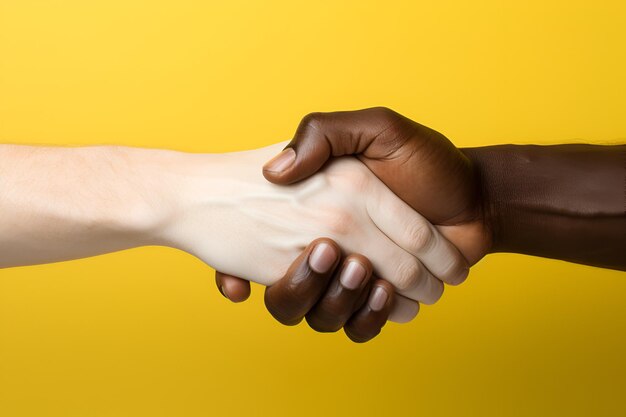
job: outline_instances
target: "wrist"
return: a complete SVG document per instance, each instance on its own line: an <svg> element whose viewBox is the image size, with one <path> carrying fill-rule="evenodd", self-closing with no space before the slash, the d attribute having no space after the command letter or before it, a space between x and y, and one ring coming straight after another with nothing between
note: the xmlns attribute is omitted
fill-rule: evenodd
<svg viewBox="0 0 626 417"><path fill-rule="evenodd" d="M508 188L505 184L507 180L508 170L512 169L508 162L506 145L460 149L464 155L469 159L476 174L478 185L480 219L489 235L490 239L489 253L500 252L502 246L506 246L507 237L505 232L507 215L509 208L507 194L502 195L502 190Z"/></svg>
<svg viewBox="0 0 626 417"><path fill-rule="evenodd" d="M626 147L578 144L545 146L531 145L502 145L463 149L464 153L471 159L479 175L485 221L492 232L493 238L492 252L510 252L527 254L601 266L623 268L623 254L619 252L625 243L623 229L626 224L626 197L623 186L626 175Z"/></svg>
<svg viewBox="0 0 626 417"><path fill-rule="evenodd" d="M280 218L282 209L293 206L293 193L288 189L269 183L262 175L262 163L271 157L279 148L270 147L252 151L222 154L180 154L175 159L175 163L159 174L167 185L161 192L167 209L158 212L159 225L151 235L151 244L172 247L191 254L217 270L237 276L254 277L257 282L268 284L274 282L283 272L284 260L288 259L296 246L292 244L285 245L282 236L288 234L291 240L297 239L297 229L282 230L292 223L290 218ZM251 253L255 254L255 263L248 260ZM281 256L267 256L270 252Z"/></svg>
<svg viewBox="0 0 626 417"><path fill-rule="evenodd" d="M279 145L256 150L219 154L186 153L176 152L169 156L167 162L157 165L158 187L161 201L153 217L157 219L148 230L153 244L177 248L198 256L197 248L209 246L227 236L227 229L235 222L234 215L238 210L244 209L249 202L245 199L255 198L267 192L267 188L276 187L265 180L261 169L262 163L276 152ZM211 232L202 237L202 242L196 241L193 223L199 218L204 219L202 227Z"/></svg>
<svg viewBox="0 0 626 417"><path fill-rule="evenodd" d="M119 230L127 236L134 246L160 245L171 246L167 240L167 232L184 211L191 193L192 178L201 176L199 158L208 156L168 150L121 147L109 147L111 164L117 166L124 184L120 192L121 200L125 203L108 210L105 218L99 220L109 227Z"/></svg>

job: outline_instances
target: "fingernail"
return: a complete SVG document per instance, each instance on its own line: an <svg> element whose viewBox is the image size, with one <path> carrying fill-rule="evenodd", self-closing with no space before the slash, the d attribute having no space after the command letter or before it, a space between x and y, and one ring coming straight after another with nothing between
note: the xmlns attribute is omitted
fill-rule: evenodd
<svg viewBox="0 0 626 417"><path fill-rule="evenodd" d="M220 291L224 297L230 300L230 299L225 290L223 285L222 285L218 288L220 288Z"/></svg>
<svg viewBox="0 0 626 417"><path fill-rule="evenodd" d="M284 150L269 161L263 166L263 170L267 171L276 172L281 172L285 170L291 166L295 162L296 156L295 151L291 148L286 148Z"/></svg>
<svg viewBox="0 0 626 417"><path fill-rule="evenodd" d="M319 243L314 249L311 253L309 257L309 264L311 268L314 271L318 273L324 273L328 272L335 262L337 258L337 254L332 246L326 243Z"/></svg>
<svg viewBox="0 0 626 417"><path fill-rule="evenodd" d="M374 291L369 300L369 304L370 308L374 311L380 311L385 305L389 297L387 292L382 286L377 286Z"/></svg>
<svg viewBox="0 0 626 417"><path fill-rule="evenodd" d="M365 278L366 272L365 268L361 264L360 262L354 261L350 261L347 265L341 272L339 280L342 286L350 290L354 290L359 288Z"/></svg>

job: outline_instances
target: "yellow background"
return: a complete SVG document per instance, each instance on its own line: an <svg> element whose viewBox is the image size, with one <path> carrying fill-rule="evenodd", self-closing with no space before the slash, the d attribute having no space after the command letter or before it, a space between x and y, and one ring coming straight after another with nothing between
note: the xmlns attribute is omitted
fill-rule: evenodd
<svg viewBox="0 0 626 417"><path fill-rule="evenodd" d="M626 137L626 2L621 1L314 1L62 1L0 0L0 140L10 143L87 144L111 143L217 153L255 147L290 138L301 116L307 113L385 105L446 134L459 146L501 143L618 142ZM439 304L427 308L409 325L388 325L379 339L364 345L351 344L342 334L318 335L303 325L291 329L275 323L263 307L260 287L246 305L230 305L214 288L212 270L189 255L164 248L144 248L78 261L0 271L0 416L316 416L320 415L605 416L626 414L626 274L517 255L491 255L478 264L465 285L447 290Z"/></svg>

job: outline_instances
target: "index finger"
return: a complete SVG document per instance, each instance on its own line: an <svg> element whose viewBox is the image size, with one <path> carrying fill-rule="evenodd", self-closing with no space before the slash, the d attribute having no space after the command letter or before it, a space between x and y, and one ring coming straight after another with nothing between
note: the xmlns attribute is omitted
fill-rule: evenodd
<svg viewBox="0 0 626 417"><path fill-rule="evenodd" d="M341 251L333 240L326 238L320 238L312 242L298 257L291 265L284 277L275 284L266 288L264 300L268 310L276 320L285 325L293 325L298 324L315 304L324 292L339 262Z"/></svg>

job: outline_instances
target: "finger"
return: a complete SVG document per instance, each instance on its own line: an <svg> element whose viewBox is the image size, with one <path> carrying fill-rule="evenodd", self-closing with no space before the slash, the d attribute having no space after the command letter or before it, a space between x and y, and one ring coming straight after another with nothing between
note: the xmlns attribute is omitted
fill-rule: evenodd
<svg viewBox="0 0 626 417"><path fill-rule="evenodd" d="M312 242L298 257L292 264L284 277L265 291L265 303L268 310L276 320L286 325L293 325L298 324L309 310L313 307L325 290L339 262L341 251L335 242L327 238L320 238Z"/></svg>
<svg viewBox="0 0 626 417"><path fill-rule="evenodd" d="M251 293L250 282L246 280L216 271L215 275L216 285L223 296L236 303L242 302L248 299Z"/></svg>
<svg viewBox="0 0 626 417"><path fill-rule="evenodd" d="M366 238L359 242L352 251L371 254L369 258L374 268L374 273L379 276L383 276L395 287L397 292L409 298L424 304L433 304L442 296L444 289L443 282L434 277L426 267L415 257L396 244L372 222L370 231L368 231ZM371 242L376 242L375 247L371 247Z"/></svg>
<svg viewBox="0 0 626 417"><path fill-rule="evenodd" d="M342 328L353 313L360 308L369 292L369 283L372 273L372 266L368 259L361 255L353 254L348 256L335 274L325 293L305 317L310 327L319 332L334 332Z"/></svg>
<svg viewBox="0 0 626 417"><path fill-rule="evenodd" d="M300 123L292 140L286 148L263 167L263 174L269 181L279 184L289 184L308 177L320 169L331 156L338 156L361 153L373 158L385 156L392 153L401 145L395 137L390 138L383 134L392 126L399 123L415 123L393 111L381 107L354 111L350 111L326 113L312 113L304 117Z"/></svg>
<svg viewBox="0 0 626 417"><path fill-rule="evenodd" d="M388 320L392 322L401 323L405 323L409 322L415 318L419 312L420 307L419 303L413 300L396 293L394 297L394 303L391 310Z"/></svg>
<svg viewBox="0 0 626 417"><path fill-rule="evenodd" d="M367 210L370 217L377 227L387 235L392 241L412 255L418 258L435 277L451 285L457 285L465 280L469 272L469 265L459 250L440 234L438 230L426 219L394 194L381 182L377 181L371 192L367 194Z"/></svg>
<svg viewBox="0 0 626 417"><path fill-rule="evenodd" d="M351 317L344 327L345 334L354 342L362 343L370 340L379 334L388 319L394 300L394 294L393 287L386 281L378 279L373 286L368 299L365 305Z"/></svg>

